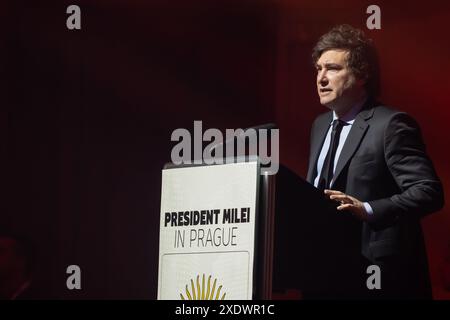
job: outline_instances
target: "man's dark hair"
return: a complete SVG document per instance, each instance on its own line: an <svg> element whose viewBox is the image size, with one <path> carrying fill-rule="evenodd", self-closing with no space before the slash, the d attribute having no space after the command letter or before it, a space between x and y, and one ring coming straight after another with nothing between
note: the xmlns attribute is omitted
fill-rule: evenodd
<svg viewBox="0 0 450 320"><path fill-rule="evenodd" d="M379 85L379 67L377 54L374 46L372 40L367 37L362 30L358 29L346 24L333 27L328 33L321 36L321 37L313 49L312 53L313 63L315 64L322 54L326 51L336 49L347 50L349 53L347 61L349 67L354 73L357 78L366 80L366 90L369 96L374 98L378 95L380 90Z"/></svg>

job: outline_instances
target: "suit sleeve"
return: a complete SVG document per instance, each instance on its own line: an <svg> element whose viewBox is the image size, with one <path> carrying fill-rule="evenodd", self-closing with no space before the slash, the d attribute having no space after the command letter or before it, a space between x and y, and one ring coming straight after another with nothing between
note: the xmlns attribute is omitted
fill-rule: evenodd
<svg viewBox="0 0 450 320"><path fill-rule="evenodd" d="M382 228L390 225L400 218L414 217L419 218L442 208L444 203L444 198L442 184L437 176L432 163L427 155L419 127L415 120L405 113L396 113L390 119L384 131L384 153L386 163L391 173L399 188L400 192L390 197L369 202L374 214L370 216L368 221L374 228Z"/></svg>

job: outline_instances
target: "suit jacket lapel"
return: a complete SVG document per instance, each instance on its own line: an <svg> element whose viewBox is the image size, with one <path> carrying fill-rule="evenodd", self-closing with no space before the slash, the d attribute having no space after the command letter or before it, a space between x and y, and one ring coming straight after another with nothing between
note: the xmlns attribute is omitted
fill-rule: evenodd
<svg viewBox="0 0 450 320"><path fill-rule="evenodd" d="M374 109L372 108L362 110L357 116L348 135L340 155L338 161L333 179L333 183L338 179L340 174L357 149L369 126L369 124L365 121L371 117L372 117Z"/></svg>
<svg viewBox="0 0 450 320"><path fill-rule="evenodd" d="M314 179L317 174L316 170L318 158L320 154L321 149L332 120L332 112L328 112L326 116L321 119L319 123L317 123L316 129L313 133L311 144L311 153L309 161L309 165L307 177L307 181L312 184L314 183Z"/></svg>

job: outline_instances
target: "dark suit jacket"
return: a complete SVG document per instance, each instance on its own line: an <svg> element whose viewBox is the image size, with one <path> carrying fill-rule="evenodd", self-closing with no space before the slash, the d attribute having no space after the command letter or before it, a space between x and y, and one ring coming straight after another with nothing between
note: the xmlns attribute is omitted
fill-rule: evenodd
<svg viewBox="0 0 450 320"><path fill-rule="evenodd" d="M362 224L361 237L361 249L364 256L375 264L385 257L396 256L407 265L414 265L415 271L422 273L423 281L427 279L426 255L420 223L420 217L438 210L443 206L443 192L441 183L425 150L419 127L413 119L405 113L394 110L369 100L357 116L344 145L337 164L332 189L339 190L364 202L368 202L374 211L368 221ZM317 174L317 160L332 118L332 111L319 116L313 124L311 132L311 146L307 179L311 184Z"/></svg>

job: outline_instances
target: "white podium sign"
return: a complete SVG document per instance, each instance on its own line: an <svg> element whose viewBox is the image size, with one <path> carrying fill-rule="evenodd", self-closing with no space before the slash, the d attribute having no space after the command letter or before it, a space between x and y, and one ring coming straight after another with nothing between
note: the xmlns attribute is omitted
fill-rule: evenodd
<svg viewBox="0 0 450 320"><path fill-rule="evenodd" d="M184 300L252 299L254 250L255 244L255 216L257 199L259 174L257 161L217 165L166 169L162 171L162 180L158 288L158 299Z"/></svg>

